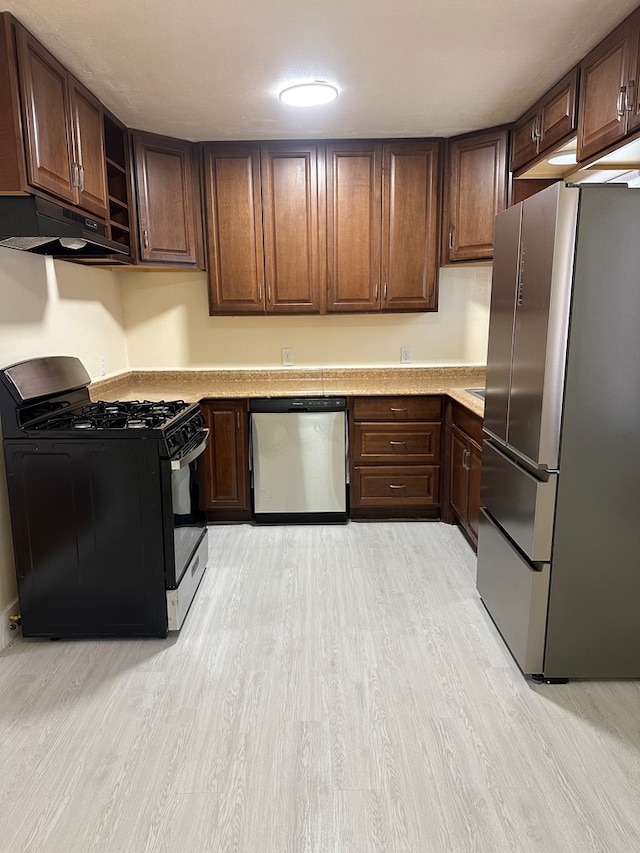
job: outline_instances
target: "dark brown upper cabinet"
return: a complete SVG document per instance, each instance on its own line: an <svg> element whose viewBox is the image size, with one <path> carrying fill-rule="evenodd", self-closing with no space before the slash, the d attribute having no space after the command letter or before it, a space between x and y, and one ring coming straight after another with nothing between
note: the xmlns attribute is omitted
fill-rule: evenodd
<svg viewBox="0 0 640 853"><path fill-rule="evenodd" d="M436 142L396 142L383 145L382 289L380 306L382 310L428 311L437 309L438 237L440 214L440 145Z"/></svg>
<svg viewBox="0 0 640 853"><path fill-rule="evenodd" d="M553 87L529 110L513 125L511 132L510 155L510 167L512 172L516 173L566 141L575 133L577 125L578 91L579 68L575 67Z"/></svg>
<svg viewBox="0 0 640 853"><path fill-rule="evenodd" d="M114 116L106 112L104 118L109 214L107 222L111 239L121 243L127 250L127 255L112 256L111 263L130 265L135 262L135 243L132 232L132 225L135 225L135 213L132 202L133 196L131 169L131 160L128 129Z"/></svg>
<svg viewBox="0 0 640 853"><path fill-rule="evenodd" d="M345 142L327 144L326 151L327 177L327 248L328 310L338 312L365 312L379 310L381 277L382 174L382 144L373 142Z"/></svg>
<svg viewBox="0 0 640 853"><path fill-rule="evenodd" d="M320 255L319 214L319 196L323 189L324 170L319 162L317 144L272 143L261 147L261 177L266 303L266 311L282 313L319 313L324 305L323 268Z"/></svg>
<svg viewBox="0 0 640 853"><path fill-rule="evenodd" d="M439 142L432 140L387 143L365 142L329 143L326 148L327 178L327 248L328 312L411 311L435 310L437 306L437 254L439 167Z"/></svg>
<svg viewBox="0 0 640 853"><path fill-rule="evenodd" d="M587 55L580 65L580 87L577 153L578 161L583 162L612 147L640 125L640 115L638 85L640 10L636 10Z"/></svg>
<svg viewBox="0 0 640 853"><path fill-rule="evenodd" d="M255 314L264 312L264 264L260 186L260 163L259 146L245 145L206 145L204 151L204 182L205 238L209 287L210 314Z"/></svg>
<svg viewBox="0 0 640 853"><path fill-rule="evenodd" d="M224 145L206 144L204 156L205 205L211 313L303 313L436 310L439 142L429 140L391 143L365 142L318 143L312 142Z"/></svg>
<svg viewBox="0 0 640 853"><path fill-rule="evenodd" d="M142 263L178 265L200 269L203 265L200 219L200 198L196 151L190 142L138 131L132 133L132 145L138 220L138 249L139 259Z"/></svg>
<svg viewBox="0 0 640 853"><path fill-rule="evenodd" d="M256 145L205 145L204 164L206 238L208 255L210 310L213 314L319 313L323 306L322 267L320 254L319 201L323 171L318 165L318 144L305 142Z"/></svg>
<svg viewBox="0 0 640 853"><path fill-rule="evenodd" d="M462 261L487 260L493 258L493 232L495 215L505 208L507 199L508 171L507 167L508 129L503 127L453 138L448 140L445 211L443 234L443 258L446 263Z"/></svg>
<svg viewBox="0 0 640 853"><path fill-rule="evenodd" d="M99 101L81 84L26 30L14 21L18 67L19 88L23 123L27 186L43 191L99 217L106 218L108 211L103 108Z"/></svg>

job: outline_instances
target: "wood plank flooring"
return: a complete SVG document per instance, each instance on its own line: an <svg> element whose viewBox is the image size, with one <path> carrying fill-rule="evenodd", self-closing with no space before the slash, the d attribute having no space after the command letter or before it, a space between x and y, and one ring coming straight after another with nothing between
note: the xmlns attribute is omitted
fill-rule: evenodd
<svg viewBox="0 0 640 853"><path fill-rule="evenodd" d="M640 682L572 682L563 686L536 686L522 678L475 592L475 558L458 529L438 523L410 522L293 527L211 526L210 566L181 633L163 641L18 641L0 654L0 849L25 853L428 853L629 853L640 850Z"/></svg>

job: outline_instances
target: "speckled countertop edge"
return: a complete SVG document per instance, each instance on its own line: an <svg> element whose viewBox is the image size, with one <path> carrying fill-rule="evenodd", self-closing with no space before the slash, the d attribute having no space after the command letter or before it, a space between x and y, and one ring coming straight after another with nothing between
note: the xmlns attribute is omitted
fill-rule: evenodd
<svg viewBox="0 0 640 853"><path fill-rule="evenodd" d="M485 369L480 367L449 366L445 367L369 368L292 368L276 369L131 371L93 382L89 388L91 399L182 399L193 402L208 398L243 398L289 396L357 395L362 396L438 394L446 394L479 416L484 415L484 402L468 392L467 388L482 388L485 384Z"/></svg>

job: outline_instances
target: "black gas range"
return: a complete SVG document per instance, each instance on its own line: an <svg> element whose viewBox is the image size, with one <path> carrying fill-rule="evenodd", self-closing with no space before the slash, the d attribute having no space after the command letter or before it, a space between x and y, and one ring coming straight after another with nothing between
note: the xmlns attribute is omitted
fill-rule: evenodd
<svg viewBox="0 0 640 853"><path fill-rule="evenodd" d="M91 401L88 390L90 378L80 360L70 357L48 357L21 362L0 371L0 412L23 633L30 637L161 636L181 626L207 565L207 531L199 500L199 466L209 436L198 404L181 401Z"/></svg>

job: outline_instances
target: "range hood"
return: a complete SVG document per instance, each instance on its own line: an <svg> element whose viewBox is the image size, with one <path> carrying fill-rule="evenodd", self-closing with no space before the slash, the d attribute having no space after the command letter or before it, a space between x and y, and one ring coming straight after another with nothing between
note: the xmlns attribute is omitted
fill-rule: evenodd
<svg viewBox="0 0 640 853"><path fill-rule="evenodd" d="M2 196L0 200L0 247L7 247L40 254L74 258L88 257L93 258L107 257L113 254L128 254L128 247L106 237L107 230L105 225L74 210L36 196Z"/></svg>

